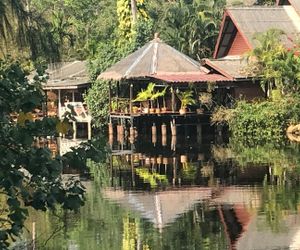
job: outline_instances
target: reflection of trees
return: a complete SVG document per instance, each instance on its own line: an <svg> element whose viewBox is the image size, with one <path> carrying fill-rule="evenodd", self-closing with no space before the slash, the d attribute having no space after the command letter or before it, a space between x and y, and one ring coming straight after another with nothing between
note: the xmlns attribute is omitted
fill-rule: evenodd
<svg viewBox="0 0 300 250"><path fill-rule="evenodd" d="M262 205L260 209L261 213L265 214L267 223L274 232L280 232L284 230L289 230L283 226L283 221L287 215L298 212L298 206L300 203L299 188L295 188L294 186L285 185L281 185L271 186L265 183L263 188L262 195Z"/></svg>
<svg viewBox="0 0 300 250"><path fill-rule="evenodd" d="M266 221L270 228L276 232L286 230L283 226L283 221L287 215L297 211L297 207L300 202L298 185L300 166L300 162L299 145L292 144L284 146L279 146L268 144L263 145L249 146L236 142L231 142L227 147L223 148L214 149L217 153L217 160L227 161L233 158L238 170L243 172L245 168L262 168L266 165L269 170L262 184L263 186L261 199L262 203L260 210L260 212L266 216Z"/></svg>
<svg viewBox="0 0 300 250"><path fill-rule="evenodd" d="M148 169L144 168L136 168L135 171L139 177L140 176L143 180L144 182L149 183L151 188L155 188L156 187L159 185L163 185L164 186L168 184L168 180L166 176L167 175L162 175L153 171L152 172Z"/></svg>
<svg viewBox="0 0 300 250"><path fill-rule="evenodd" d="M88 159L87 166L91 174L93 177L94 185L96 185L100 187L106 187L110 185L111 176L106 162L101 163L97 163L93 161L89 160Z"/></svg>
<svg viewBox="0 0 300 250"><path fill-rule="evenodd" d="M259 167L268 166L269 168L270 181L274 184L282 184L286 181L292 181L298 178L298 174L300 169L300 151L298 145L276 146L276 144L268 144L262 145L248 146L242 143L236 141L232 141L229 145L223 146L212 146L212 155L215 161L225 163L230 161L232 166L236 166L238 169L242 170L247 167Z"/></svg>
<svg viewBox="0 0 300 250"><path fill-rule="evenodd" d="M199 204L191 211L190 211L179 218L172 224L167 227L162 233L162 243L163 249L180 249L184 246L185 249L227 249L227 242L223 226L220 220L218 212L215 207L209 207L204 204Z"/></svg>

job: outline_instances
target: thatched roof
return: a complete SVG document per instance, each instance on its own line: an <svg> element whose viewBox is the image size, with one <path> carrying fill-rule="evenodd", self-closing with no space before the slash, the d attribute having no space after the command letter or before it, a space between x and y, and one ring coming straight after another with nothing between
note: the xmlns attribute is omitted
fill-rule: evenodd
<svg viewBox="0 0 300 250"><path fill-rule="evenodd" d="M85 61L74 61L72 62L68 62L52 63L48 65L47 73L49 74L49 78L47 82L43 86L44 89L74 89L82 87L88 85L90 81L89 79L88 72Z"/></svg>
<svg viewBox="0 0 300 250"><path fill-rule="evenodd" d="M181 190L177 189L165 191L157 192L149 192L151 193L143 192L141 193L128 191L128 192L120 190L110 189L106 188L108 189L102 190L104 197L121 205L132 211L138 212L145 218L149 220L153 223L155 227L161 229L168 225L172 223L179 217L184 213L192 209L193 206L201 201L205 200L210 198L212 194L212 189L208 188L186 188Z"/></svg>
<svg viewBox="0 0 300 250"><path fill-rule="evenodd" d="M171 47L158 38L154 39L133 53L123 59L101 74L97 79L116 80L149 78L154 78L170 82L204 82L208 81L206 77L208 75L208 79L211 79L215 81L227 81L226 77L216 74L211 75L207 69L201 67L200 63Z"/></svg>

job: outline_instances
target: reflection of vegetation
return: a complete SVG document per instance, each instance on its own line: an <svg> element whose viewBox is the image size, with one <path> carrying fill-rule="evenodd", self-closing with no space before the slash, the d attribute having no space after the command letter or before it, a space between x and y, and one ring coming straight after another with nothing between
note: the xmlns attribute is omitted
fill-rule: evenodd
<svg viewBox="0 0 300 250"><path fill-rule="evenodd" d="M267 176L266 176L264 181L261 200L262 204L260 208L260 212L265 215L267 224L275 232L282 232L283 230L287 230L284 226L284 220L287 215L298 211L298 206L300 203L300 197L298 194L299 191L297 186L299 178L300 162L299 145L288 145L284 147L277 147L273 144L269 144L252 146L247 146L244 144L232 140L228 147L225 147L223 151L220 147L214 148L215 155L219 160L234 159L239 167L244 167L258 165L258 166L269 165L269 182ZM262 221L263 225L265 225L265 221Z"/></svg>
<svg viewBox="0 0 300 250"><path fill-rule="evenodd" d="M284 147L277 147L273 144L269 144L252 146L247 146L244 144L237 141L232 141L230 144L230 149L232 150L235 160L241 166L245 166L249 164L249 163L254 164L268 164L272 167L276 166L276 167L280 166L291 170L297 167L300 167L300 160L299 147L296 145L288 145ZM278 169L274 171L277 172Z"/></svg>
<svg viewBox="0 0 300 250"><path fill-rule="evenodd" d="M282 186L270 186L265 182L262 194L262 205L259 211L266 215L266 221L272 230L276 232L280 232L284 230L289 230L283 226L283 221L289 214L293 213L297 213L300 202L299 189L294 187L286 186L288 185Z"/></svg>
<svg viewBox="0 0 300 250"><path fill-rule="evenodd" d="M223 162L229 159L232 159L233 157L233 153L231 148L230 147L226 147L218 145L212 145L211 152L214 159L215 160L219 162Z"/></svg>
<svg viewBox="0 0 300 250"><path fill-rule="evenodd" d="M146 182L150 184L151 188L154 188L158 186L159 184L166 185L168 184L168 180L166 176L165 175L161 175L157 173L153 172L151 173L149 169L141 168L136 168L135 170L138 175Z"/></svg>
<svg viewBox="0 0 300 250"><path fill-rule="evenodd" d="M189 180L193 181L195 178L197 174L197 165L194 164L196 163L189 162L184 164L183 163L182 174L183 179Z"/></svg>
<svg viewBox="0 0 300 250"><path fill-rule="evenodd" d="M140 220L137 218L132 218L128 215L125 217L123 217L123 240L122 249L125 250L132 250L139 249L146 250L150 250L148 244L142 242L140 228L139 230L140 224ZM141 248L138 248L139 244Z"/></svg>
<svg viewBox="0 0 300 250"><path fill-rule="evenodd" d="M199 204L191 211L187 213L179 218L162 233L162 249L208 249L206 250L215 249L215 250L222 249L228 249L228 247L224 229L216 209L211 207L209 208L202 204ZM176 235L178 237L173 237Z"/></svg>
<svg viewBox="0 0 300 250"><path fill-rule="evenodd" d="M87 166L93 178L95 184L100 186L101 187L105 187L109 186L111 177L106 163L97 163L91 160L88 160L87 162Z"/></svg>

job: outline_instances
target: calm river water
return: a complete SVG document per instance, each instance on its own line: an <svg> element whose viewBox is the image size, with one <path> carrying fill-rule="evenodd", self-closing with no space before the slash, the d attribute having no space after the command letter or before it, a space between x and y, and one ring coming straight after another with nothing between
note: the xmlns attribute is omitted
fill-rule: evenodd
<svg viewBox="0 0 300 250"><path fill-rule="evenodd" d="M126 250L193 249L223 250L228 249L254 250L271 249L300 249L300 161L299 146L294 144L278 147L271 145L248 147L243 143L233 142L225 143L219 140L204 139L202 144L191 138L170 138L166 140L161 138L147 138L135 144L114 142L112 148L112 153L108 155L106 163L90 163L90 173L79 175L87 189L86 203L77 214L58 211L54 214L50 213L31 212L27 224L27 232L23 238L29 242L34 238L36 243L31 247L37 249L46 249L91 250L95 249L112 250L122 249Z"/></svg>

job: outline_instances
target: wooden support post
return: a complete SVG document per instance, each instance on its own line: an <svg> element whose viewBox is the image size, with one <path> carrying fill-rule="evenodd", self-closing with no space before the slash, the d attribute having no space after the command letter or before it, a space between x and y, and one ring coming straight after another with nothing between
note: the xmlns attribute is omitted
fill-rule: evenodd
<svg viewBox="0 0 300 250"><path fill-rule="evenodd" d="M171 134L172 136L176 136L177 134L177 130L175 120L174 118L171 122Z"/></svg>
<svg viewBox="0 0 300 250"><path fill-rule="evenodd" d="M177 185L176 184L177 172L177 161L176 157L173 157L173 179L172 183L173 181L173 186Z"/></svg>
<svg viewBox="0 0 300 250"><path fill-rule="evenodd" d="M176 136L172 136L171 141L171 149L172 151L176 151L176 149L177 137Z"/></svg>
<svg viewBox="0 0 300 250"><path fill-rule="evenodd" d="M111 82L109 82L109 113L111 113L112 109L112 93L111 86Z"/></svg>
<svg viewBox="0 0 300 250"><path fill-rule="evenodd" d="M162 146L167 146L167 136L166 135L162 135Z"/></svg>
<svg viewBox="0 0 300 250"><path fill-rule="evenodd" d="M152 135L152 142L154 145L155 146L156 146L157 140L157 135L155 134L156 135Z"/></svg>
<svg viewBox="0 0 300 250"><path fill-rule="evenodd" d="M113 125L110 121L110 123L108 123L108 131L109 135L112 135L113 137Z"/></svg>
<svg viewBox="0 0 300 250"><path fill-rule="evenodd" d="M129 140L131 144L133 144L135 140L135 131L133 127L131 126L129 130Z"/></svg>
<svg viewBox="0 0 300 250"><path fill-rule="evenodd" d="M33 222L32 225L32 249L35 250L36 248L36 222Z"/></svg>
<svg viewBox="0 0 300 250"><path fill-rule="evenodd" d="M132 186L135 187L135 179L134 164L134 158L132 153L131 156L130 160L131 166L131 172L132 182Z"/></svg>
<svg viewBox="0 0 300 250"><path fill-rule="evenodd" d="M155 124L154 122L152 128L151 126L152 136L152 142L154 145L155 146L157 142L157 129Z"/></svg>
<svg viewBox="0 0 300 250"><path fill-rule="evenodd" d="M134 136L135 132L134 129L131 125L130 130L130 137L134 137L135 135Z"/></svg>
<svg viewBox="0 0 300 250"><path fill-rule="evenodd" d="M157 136L157 129L155 124L154 122L151 128L152 134L153 137L154 135Z"/></svg>
<svg viewBox="0 0 300 250"><path fill-rule="evenodd" d="M136 139L138 136L138 131L136 127L134 127L134 135Z"/></svg>
<svg viewBox="0 0 300 250"><path fill-rule="evenodd" d="M201 124L197 124L197 143L201 144L202 142L202 125Z"/></svg>
<svg viewBox="0 0 300 250"><path fill-rule="evenodd" d="M167 174L167 170L168 164L169 163L168 158L164 157L163 159L163 163L165 167L165 174Z"/></svg>
<svg viewBox="0 0 300 250"><path fill-rule="evenodd" d="M113 135L109 135L109 144L112 150L113 142Z"/></svg>
<svg viewBox="0 0 300 250"><path fill-rule="evenodd" d="M132 114L132 106L133 92L133 84L130 84L130 102L129 106L130 104L129 109L130 109L129 113Z"/></svg>
<svg viewBox="0 0 300 250"><path fill-rule="evenodd" d="M117 125L117 128L119 136L124 136L124 126L122 125Z"/></svg>
<svg viewBox="0 0 300 250"><path fill-rule="evenodd" d="M161 127L161 132L162 136L167 136L167 128L166 124L163 123Z"/></svg>
<svg viewBox="0 0 300 250"><path fill-rule="evenodd" d="M172 87L171 89L172 99L171 100L172 112L175 112L175 91Z"/></svg>
<svg viewBox="0 0 300 250"><path fill-rule="evenodd" d="M119 82L117 82L116 95L117 99L116 97L117 100L116 101L116 108L118 111L119 107Z"/></svg>
<svg viewBox="0 0 300 250"><path fill-rule="evenodd" d="M72 93L72 102L75 102L75 90L73 90Z"/></svg>
<svg viewBox="0 0 300 250"><path fill-rule="evenodd" d="M72 122L73 124L73 139L76 140L77 134L77 129L76 122Z"/></svg>
<svg viewBox="0 0 300 250"><path fill-rule="evenodd" d="M91 122L90 120L87 124L88 128L88 140L91 140L92 136L92 130L91 126Z"/></svg>
<svg viewBox="0 0 300 250"><path fill-rule="evenodd" d="M57 112L59 119L60 117L61 113L60 115L61 107L61 91L62 90L58 89L58 112Z"/></svg>

